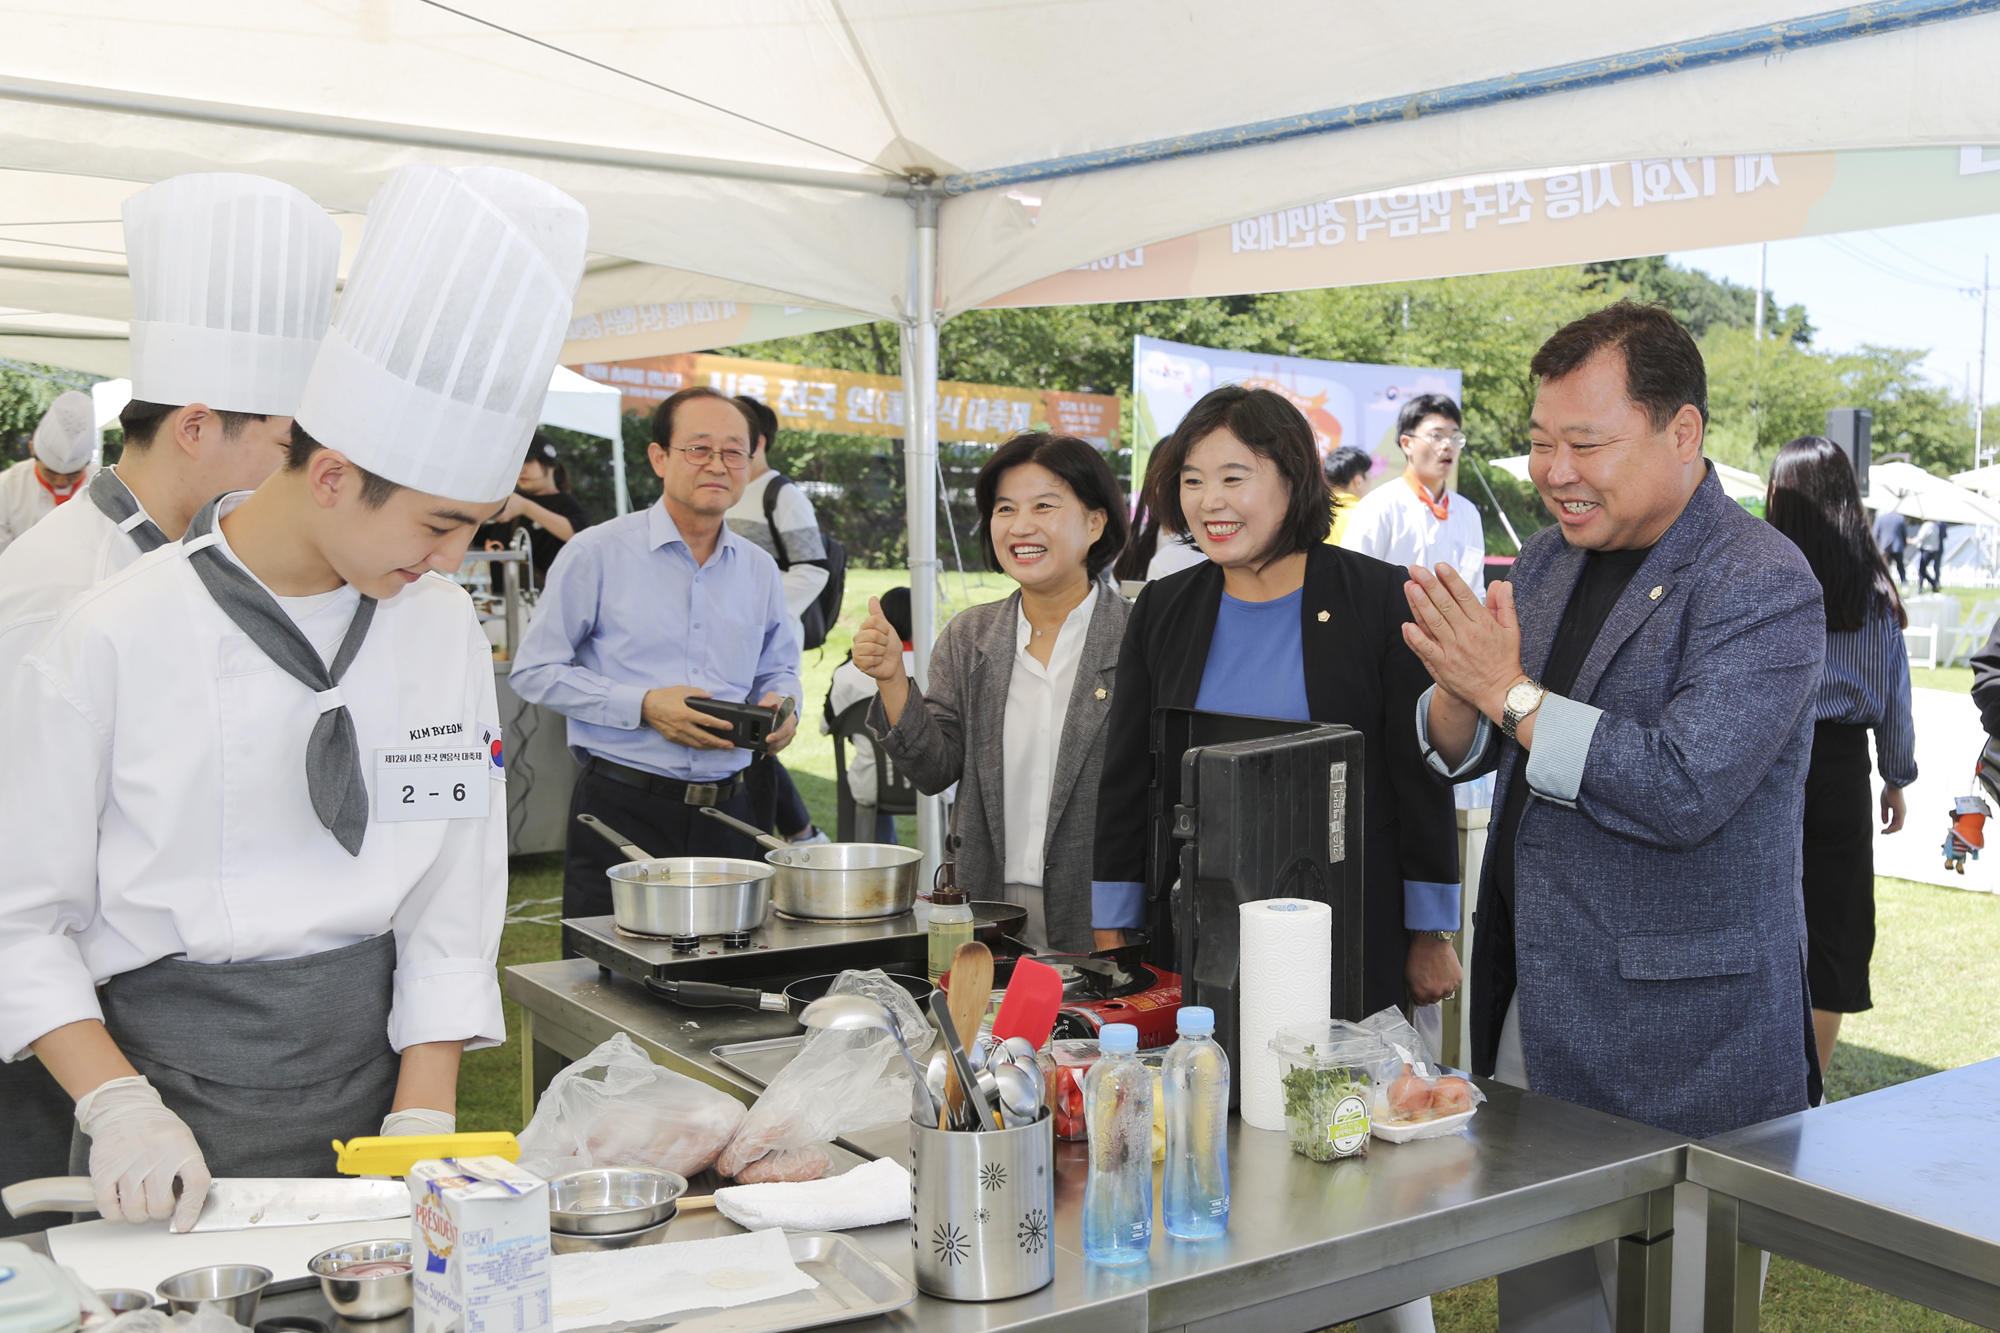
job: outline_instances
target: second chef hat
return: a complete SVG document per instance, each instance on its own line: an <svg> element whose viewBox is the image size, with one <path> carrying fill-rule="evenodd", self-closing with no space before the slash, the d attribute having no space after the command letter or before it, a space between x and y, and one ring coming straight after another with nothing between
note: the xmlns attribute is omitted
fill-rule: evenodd
<svg viewBox="0 0 2000 1333"><path fill-rule="evenodd" d="M512 491L545 399L584 264L587 216L580 203L537 179L506 168L404 165L375 198L335 322L317 356L296 419L311 436L369 471L420 492L470 503L498 502Z"/></svg>
<svg viewBox="0 0 2000 1333"><path fill-rule="evenodd" d="M134 308L130 337L134 400L174 406L201 403L212 409L266 415L292 415L331 317L341 242L340 230L317 204L290 185L242 173L202 173L169 178L128 198L122 209Z"/></svg>
<svg viewBox="0 0 2000 1333"><path fill-rule="evenodd" d="M79 391L68 391L57 397L38 423L33 436L32 453L51 473L68 474L81 470L94 454L97 441L92 397Z"/></svg>

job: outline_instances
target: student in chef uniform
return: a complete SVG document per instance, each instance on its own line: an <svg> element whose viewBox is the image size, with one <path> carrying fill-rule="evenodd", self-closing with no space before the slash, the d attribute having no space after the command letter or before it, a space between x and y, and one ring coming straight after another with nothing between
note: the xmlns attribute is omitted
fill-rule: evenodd
<svg viewBox="0 0 2000 1333"><path fill-rule="evenodd" d="M63 506L0 554L0 681L5 681L68 600L156 547L180 538L196 511L219 493L256 487L282 463L297 403L332 312L341 234L319 205L288 185L253 175L214 173L174 177L132 195L122 208L135 315L131 328L133 398L120 413L125 448L118 464L93 474L78 504ZM88 396L71 394L79 403L86 458L95 439Z"/></svg>
<svg viewBox="0 0 2000 1333"><path fill-rule="evenodd" d="M0 471L0 553L81 491L87 481L96 441L92 401L88 395L71 390L59 396L38 423L32 442L31 457Z"/></svg>
<svg viewBox="0 0 2000 1333"><path fill-rule="evenodd" d="M505 910L506 831L491 655L465 592L437 573L458 568L476 526L499 511L520 469L581 274L586 217L569 197L512 170L405 165L375 199L347 291L303 393L285 467L252 493L222 496L196 514L185 540L154 552L71 603L14 675L12 702L0 715L0 957L0 1059L35 1052L75 1098L100 1210L109 1218L194 1220L209 1177L330 1175L334 1136L451 1131L460 1051L505 1040L494 964Z"/></svg>
<svg viewBox="0 0 2000 1333"><path fill-rule="evenodd" d="M64 504L0 553L0 683L4 683L68 600L183 533L197 509L218 494L256 486L281 464L300 393L332 313L341 232L320 207L290 186L249 174L201 174L172 178L134 194L123 206L125 238L136 316L130 328L134 397L121 414L125 450L117 467L97 470L75 504ZM0 1185L67 1172L73 1124L71 1100L35 1059L0 1066L0 1099L7 1133L0 1140ZM41 429L62 418L70 457L86 457L97 439L90 397L71 392L60 398Z"/></svg>

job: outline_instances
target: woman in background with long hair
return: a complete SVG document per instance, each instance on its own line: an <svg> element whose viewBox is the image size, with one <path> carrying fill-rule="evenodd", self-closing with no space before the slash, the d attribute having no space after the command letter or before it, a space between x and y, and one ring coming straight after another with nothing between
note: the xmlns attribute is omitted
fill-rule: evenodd
<svg viewBox="0 0 2000 1333"><path fill-rule="evenodd" d="M1867 731L1874 729L1882 787L1878 806L1884 833L1898 832L1906 818L1902 790L1917 778L1908 663L1902 632L1908 620L1864 509L1853 466L1837 444L1811 435L1786 443L1774 460L1766 503L1766 519L1801 548L1823 589L1827 629L1825 665L1815 707L1816 727L1806 789L1802 888L1808 933L1808 980L1822 1071L1829 1065L1843 1015L1872 1008L1868 972L1875 936L1872 798Z"/></svg>

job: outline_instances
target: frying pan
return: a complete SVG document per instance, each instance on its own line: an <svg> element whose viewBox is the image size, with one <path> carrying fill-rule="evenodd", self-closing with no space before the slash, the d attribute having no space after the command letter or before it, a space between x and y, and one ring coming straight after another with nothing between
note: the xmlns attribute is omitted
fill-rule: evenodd
<svg viewBox="0 0 2000 1333"><path fill-rule="evenodd" d="M654 993L689 1007L738 1007L777 1013L787 1013L795 1020L806 1005L826 994L841 974L835 973L808 977L791 983L780 993L764 992L752 987L737 987L705 982L646 979L645 986ZM888 972L889 979L908 991L921 1010L934 988L924 976Z"/></svg>

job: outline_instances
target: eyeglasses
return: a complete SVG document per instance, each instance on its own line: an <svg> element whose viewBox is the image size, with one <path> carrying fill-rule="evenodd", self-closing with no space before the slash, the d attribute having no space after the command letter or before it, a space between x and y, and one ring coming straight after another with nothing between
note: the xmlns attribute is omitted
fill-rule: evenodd
<svg viewBox="0 0 2000 1333"><path fill-rule="evenodd" d="M1456 448L1463 448L1467 442L1467 436L1461 432L1453 432L1446 434L1435 432L1413 433L1412 438L1421 438L1429 441L1437 445L1449 445Z"/></svg>
<svg viewBox="0 0 2000 1333"><path fill-rule="evenodd" d="M732 471L745 470L750 455L742 449L723 449L718 451L712 445L682 446L679 451L696 467L705 467L718 453L725 468Z"/></svg>

